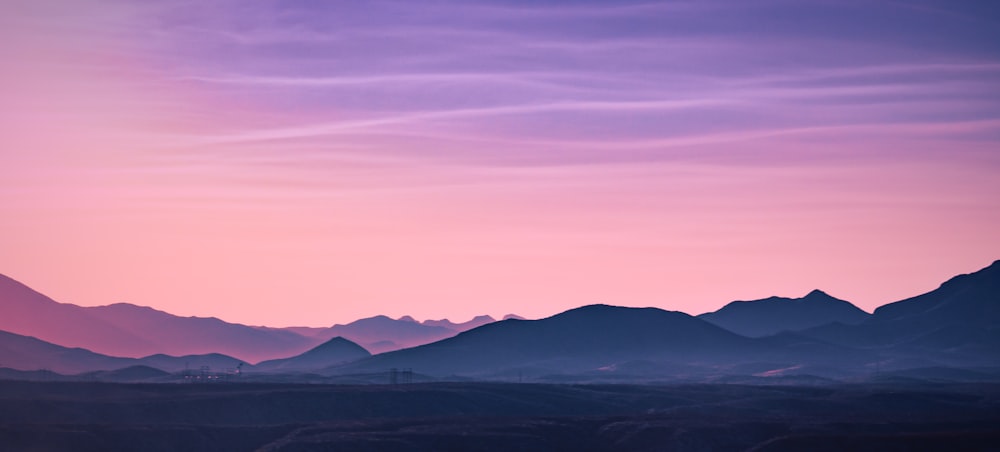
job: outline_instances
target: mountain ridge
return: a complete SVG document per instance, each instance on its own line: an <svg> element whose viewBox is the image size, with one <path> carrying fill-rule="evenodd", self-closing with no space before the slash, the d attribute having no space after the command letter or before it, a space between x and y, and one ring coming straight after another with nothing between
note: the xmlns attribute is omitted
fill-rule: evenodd
<svg viewBox="0 0 1000 452"><path fill-rule="evenodd" d="M722 310L697 316L655 308L631 308L601 304L581 306L538 320L509 319L487 323L457 334L452 330L411 320L376 316L330 328L357 329L373 336L381 334L372 325L398 333L399 324L411 329L409 337L433 342L372 356L361 346L344 337L329 339L300 352L287 354L262 367L284 368L319 371L330 376L355 372L376 374L390 368L411 368L435 377L494 378L526 373L536 376L564 373L625 376L674 374L703 375L753 370L755 376L807 371L830 376L866 374L877 368L892 369L941 366L950 367L991 366L1000 360L1000 260L978 271L952 277L930 292L884 305L858 323L833 322L791 331L798 324L780 316L765 316L771 325L780 324L782 331L754 338L709 321L714 313L750 307L755 316L771 308L808 307L810 321L831 320L815 314L830 306L859 315L855 306L815 289L799 300L779 297L728 303ZM113 356L83 347L65 347L43 338L0 330L0 365L24 370L49 369L69 372L119 369L127 366L144 365L170 372L201 366L226 369L238 366L242 359L217 352L198 354L152 354L140 357ZM24 318L22 309L40 306L40 311L97 320L92 325L102 325L100 313L125 313L131 327L127 330L110 325L107 334L127 338L167 316L172 321L179 318L155 309L123 303L91 308L59 303L5 276L0 282L7 325ZM222 320L210 318L188 318L188 325L217 324ZM428 331L448 337L428 340ZM333 351L349 351L343 359Z"/></svg>
<svg viewBox="0 0 1000 452"><path fill-rule="evenodd" d="M775 334L785 331L797 331L834 322L849 324L857 324L867 319L871 315L847 301L833 297L819 289L814 289L801 298L789 298L774 296L763 299L731 302L716 311L702 314L697 317L734 332L751 337L761 337Z"/></svg>

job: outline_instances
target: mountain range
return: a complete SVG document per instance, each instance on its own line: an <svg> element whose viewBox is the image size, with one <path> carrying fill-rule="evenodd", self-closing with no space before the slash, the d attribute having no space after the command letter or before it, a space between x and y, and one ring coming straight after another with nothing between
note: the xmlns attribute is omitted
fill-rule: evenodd
<svg viewBox="0 0 1000 452"><path fill-rule="evenodd" d="M382 354L342 366L331 367L328 372L369 372L387 368L405 368L440 377L449 376L491 377L521 375L577 374L582 372L647 374L667 370L689 372L695 369L713 368L751 361L768 361L780 358L801 358L804 352L828 351L830 347L817 341L803 341L796 338L781 338L764 341L739 335L684 313L652 308L631 308L603 305L592 305L573 309L542 320L509 320L493 323L431 344Z"/></svg>
<svg viewBox="0 0 1000 452"><path fill-rule="evenodd" d="M1000 362L1000 260L977 272L954 277L929 293L881 306L870 314L818 290L798 299L773 297L761 300L734 302L715 312L696 316L654 308L629 308L605 305L583 306L540 320L509 319L494 322L480 317L480 325L456 335L444 322L417 322L410 318L393 319L379 316L314 331L312 336L286 329L245 328L270 334L282 332L317 341L309 350L243 367L249 373L311 372L329 376L371 374L394 368L411 370L428 378L542 379L579 378L613 380L672 378L714 378L726 375L767 377L806 374L833 378L869 375L874 372L920 368L993 368ZM74 373L144 366L171 372L208 365L218 369L238 365L239 359L226 354L206 353L175 357L159 354L138 359L111 357L83 349L63 347L31 337L7 332L0 335L0 367ZM347 335L373 341L388 334L401 341L421 341L452 333L430 343L372 355ZM5 296L12 291L9 280L1 293ZM53 312L52 305L36 301L40 305ZM42 301L54 302L31 290ZM140 368L134 374L153 374ZM321 340L326 334L345 333ZM26 303L10 305L23 309Z"/></svg>
<svg viewBox="0 0 1000 452"><path fill-rule="evenodd" d="M84 348L107 355L137 358L158 354L177 356L219 353L250 362L284 358L304 352L334 337L341 336L359 343L375 353L430 343L494 320L488 316L479 316L466 323L452 323L446 319L421 322L413 320L393 320L384 315L326 328L293 327L289 328L255 327L226 322L217 318L181 317L151 308L124 303L92 307L57 302L11 278L0 274L0 304L4 315L0 316L0 330L33 337L52 343Z"/></svg>

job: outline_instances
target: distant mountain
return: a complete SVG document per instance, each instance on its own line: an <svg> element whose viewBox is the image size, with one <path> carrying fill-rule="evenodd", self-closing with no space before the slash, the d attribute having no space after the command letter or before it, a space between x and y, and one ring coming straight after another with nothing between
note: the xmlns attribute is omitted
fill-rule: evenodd
<svg viewBox="0 0 1000 452"><path fill-rule="evenodd" d="M951 360L948 364L995 364L1000 357L1000 260L975 273L954 277L928 293L882 306L866 321L857 325L834 324L803 330L801 334L824 341L848 346L887 349L909 353L926 359Z"/></svg>
<svg viewBox="0 0 1000 452"><path fill-rule="evenodd" d="M148 366L164 372L176 372L186 369L197 370L204 366L210 367L214 370L222 370L234 368L240 363L239 359L220 354L194 355L176 357L159 354L141 358L115 357L97 353L81 348L70 348L51 343L32 337L0 331L0 366L25 371L48 370L64 374L78 374L88 372L109 371L136 366Z"/></svg>
<svg viewBox="0 0 1000 452"><path fill-rule="evenodd" d="M0 317L0 330L36 337L46 341L68 346L81 347L105 354L128 357L140 357L158 353L177 355L220 353L236 356L251 362L301 353L322 341L284 330L265 330L225 322L215 318L181 317L151 308L122 303L96 307L85 307L57 302L8 277L0 275L0 301L4 308L4 315Z"/></svg>
<svg viewBox="0 0 1000 452"><path fill-rule="evenodd" d="M141 336L121 328L116 325L101 318L91 311L76 305L59 303L4 275L0 275L0 304L3 308L3 314L0 318L0 330L39 338L51 342L100 350L102 344L114 349L105 352L126 356L139 356L156 352L143 353L156 345Z"/></svg>
<svg viewBox="0 0 1000 452"><path fill-rule="evenodd" d="M701 366L726 365L745 360L766 360L778 355L795 360L810 352L810 344L822 345L804 338L771 338L766 342L740 336L687 314L651 308L628 308L603 305L593 305L574 309L539 321L509 320L489 324L431 344L382 354L344 366L328 369L332 373L368 372L396 368L409 368L418 373L437 376L492 376L512 372L519 369L535 373L567 373L609 370L638 361L673 365L695 363Z"/></svg>
<svg viewBox="0 0 1000 452"><path fill-rule="evenodd" d="M453 336L458 332L441 326L425 325L412 320L396 320L383 315L362 319L346 324L338 324L331 327L316 336L325 340L330 338L339 336L356 343L376 353L386 350L387 346L395 346L395 349L425 344Z"/></svg>
<svg viewBox="0 0 1000 452"><path fill-rule="evenodd" d="M253 327L262 330L285 330L320 341L341 335L362 345L366 349L375 354L421 345L445 338L488 322L478 321L482 316L465 323L455 324L446 319L419 322L407 315L394 320L386 316L377 316L363 319L343 325L339 324L332 327L292 327L276 328L259 326ZM403 327L397 328L401 323L412 324Z"/></svg>
<svg viewBox="0 0 1000 452"><path fill-rule="evenodd" d="M0 299L6 315L0 317L0 330L36 337L46 341L66 346L81 347L108 355L137 358L155 354L177 355L204 355L215 353L233 356L251 363L297 355L333 337L342 336L376 353L426 344L493 321L490 316L480 316L463 323L453 323L446 319L417 322L411 316L395 320L385 316L377 316L327 328L296 327L284 328L253 327L225 322L217 318L181 317L151 308L124 303L93 307L85 307L57 302L8 277L0 275Z"/></svg>
<svg viewBox="0 0 1000 452"><path fill-rule="evenodd" d="M467 322L455 323L447 319L418 321L409 315L395 319L382 315L365 318L346 324L338 324L328 328L306 327L295 327L277 328L255 327L266 330L286 330L307 337L322 340L340 336L357 343L374 354L422 345L453 336L457 334L496 321L492 317L485 315L475 317Z"/></svg>
<svg viewBox="0 0 1000 452"><path fill-rule="evenodd" d="M128 358L111 357L80 348L68 348L46 342L36 338L0 331L0 367L4 367L23 371L46 370L64 374L71 374L99 370L114 370L140 364L137 360Z"/></svg>
<svg viewBox="0 0 1000 452"><path fill-rule="evenodd" d="M369 352L357 344L338 336L302 354L288 358L264 361L254 366L254 371L275 372L304 371L319 369L354 361L371 356Z"/></svg>
<svg viewBox="0 0 1000 452"><path fill-rule="evenodd" d="M495 322L496 320L492 317L488 315L479 315L466 322L460 323L454 323L447 319L435 320L426 320L420 323L427 326L435 326L447 328L456 332L463 332L486 324Z"/></svg>
<svg viewBox="0 0 1000 452"><path fill-rule="evenodd" d="M804 297L795 299L779 297L772 297L760 300L731 302L717 311L699 315L698 317L733 332L750 337L758 337L771 335L784 331L795 331L835 322L846 324L857 324L866 320L870 315L848 302L833 297L819 290L814 290Z"/></svg>

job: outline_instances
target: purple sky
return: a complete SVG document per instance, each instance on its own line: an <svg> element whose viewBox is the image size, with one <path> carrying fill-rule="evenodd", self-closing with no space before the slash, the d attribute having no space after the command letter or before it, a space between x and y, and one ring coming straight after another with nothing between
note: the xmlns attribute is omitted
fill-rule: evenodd
<svg viewBox="0 0 1000 452"><path fill-rule="evenodd" d="M928 290L953 274L977 270L1000 257L1000 6L988 1L812 1L534 2L178 1L12 0L0 6L3 108L0 119L0 271L65 302L93 305L127 301L186 315L211 315L238 322L277 325L326 325L375 314L463 320L476 314L542 316L591 302L660 307L698 314L735 299L801 295L818 287L867 309Z"/></svg>

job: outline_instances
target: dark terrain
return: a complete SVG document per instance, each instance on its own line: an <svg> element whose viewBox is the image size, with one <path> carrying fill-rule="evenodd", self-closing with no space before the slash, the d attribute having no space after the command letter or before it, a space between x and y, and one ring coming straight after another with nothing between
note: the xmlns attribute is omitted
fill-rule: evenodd
<svg viewBox="0 0 1000 452"><path fill-rule="evenodd" d="M891 378L883 382L802 386L715 384L639 385L566 385L482 383L444 383L388 385L316 385L239 383L195 384L143 384L0 381L0 442L5 450L192 450L491 450L770 450L994 450L1000 439L1000 383L931 383L914 379Z"/></svg>

